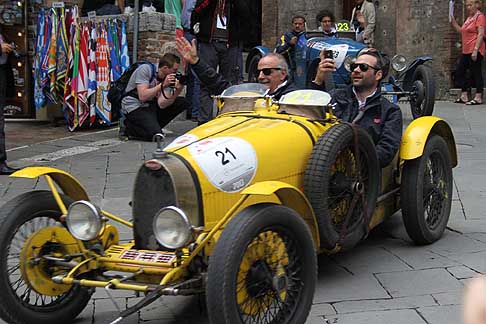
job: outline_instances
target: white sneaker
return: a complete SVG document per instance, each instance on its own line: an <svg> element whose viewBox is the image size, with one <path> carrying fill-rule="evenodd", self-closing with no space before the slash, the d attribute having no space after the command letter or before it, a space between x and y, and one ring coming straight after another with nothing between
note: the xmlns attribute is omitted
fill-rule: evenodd
<svg viewBox="0 0 486 324"><path fill-rule="evenodd" d="M147 7L149 6L143 6L142 8L142 12L156 12L156 8L151 5L152 6Z"/></svg>
<svg viewBox="0 0 486 324"><path fill-rule="evenodd" d="M133 14L134 11L132 7L128 6L124 8L124 14Z"/></svg>

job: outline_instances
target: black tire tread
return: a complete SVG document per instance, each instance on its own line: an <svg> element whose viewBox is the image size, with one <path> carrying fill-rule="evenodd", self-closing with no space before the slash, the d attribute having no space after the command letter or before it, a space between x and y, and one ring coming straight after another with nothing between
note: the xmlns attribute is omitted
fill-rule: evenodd
<svg viewBox="0 0 486 324"><path fill-rule="evenodd" d="M438 240L442 235L446 227L449 218L452 198L452 165L450 156L447 145L444 139L437 135L432 135L428 139L422 156L413 160L405 161L402 173L401 196L401 205L404 224L408 235L417 245L423 245L430 244ZM431 233L424 223L425 222L422 202L421 207L418 195L423 193L422 182L424 173L423 160L428 157L436 147L441 152L444 159L446 171L449 172L450 188L448 205L441 225L436 233Z"/></svg>

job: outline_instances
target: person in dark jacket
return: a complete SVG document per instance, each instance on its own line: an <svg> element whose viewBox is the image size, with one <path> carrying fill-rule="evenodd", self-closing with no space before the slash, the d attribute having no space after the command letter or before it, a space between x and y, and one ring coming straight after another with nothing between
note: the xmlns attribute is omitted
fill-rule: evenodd
<svg viewBox="0 0 486 324"><path fill-rule="evenodd" d="M281 96L295 90L299 90L288 80L288 67L285 59L282 55L275 53L270 53L263 57L258 64L258 76L259 82L267 86L268 90L267 94L273 96L274 100L279 100ZM182 57L189 63L201 82L206 86L211 95L218 95L233 84L225 79L224 76L218 73L201 58L199 58L195 40L190 43L184 38L176 38L177 48Z"/></svg>
<svg viewBox="0 0 486 324"><path fill-rule="evenodd" d="M191 15L191 28L198 42L198 53L202 60L215 70L219 67L219 71L225 79L232 84L239 84L242 80L242 46L245 39L249 37L247 25L250 20L250 9L247 1L235 0L197 0ZM212 113L213 101L209 94L207 87L202 86L200 90L200 110L198 116L198 125L208 121L212 118Z"/></svg>
<svg viewBox="0 0 486 324"><path fill-rule="evenodd" d="M380 90L380 81L387 75L389 67L389 60L376 49L371 48L361 53L351 65L351 85L343 89L337 89L330 92L332 100L333 112L340 120L356 124L365 129L374 141L380 165L382 168L388 165L394 158L399 148L402 134L402 114L400 108L382 96ZM322 90L322 81L325 75L332 71L333 59L321 60L317 74L312 84L314 89Z"/></svg>
<svg viewBox="0 0 486 324"><path fill-rule="evenodd" d="M304 17L300 15L297 15L292 18L292 30L282 35L279 42L275 48L275 52L283 55L288 59L288 63L292 71L294 70L296 65L295 60L295 53L294 48L298 41L300 36L305 32L305 25L306 21Z"/></svg>
<svg viewBox="0 0 486 324"><path fill-rule="evenodd" d="M5 141L5 133L4 129L5 125L4 112L4 108L6 104L7 90L9 84L13 85L13 80L9 80L9 74L12 70L10 65L8 63L8 57L10 53L14 50L13 46L7 42L7 41L1 33L2 31L0 25L0 175L9 175L16 171L16 169L9 167L6 162L7 158L6 148Z"/></svg>

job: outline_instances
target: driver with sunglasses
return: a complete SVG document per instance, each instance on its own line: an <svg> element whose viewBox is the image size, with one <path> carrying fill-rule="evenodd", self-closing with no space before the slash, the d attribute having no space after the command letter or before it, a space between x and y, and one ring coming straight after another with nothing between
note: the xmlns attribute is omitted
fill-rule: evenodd
<svg viewBox="0 0 486 324"><path fill-rule="evenodd" d="M258 79L260 83L268 87L267 95L273 96L274 99L278 101L282 95L299 89L288 80L288 66L286 60L282 55L275 53L270 53L260 59L258 66ZM191 44L184 38L176 38L177 50L185 60L189 63L200 80L209 90L210 94L217 95L227 88L232 85L206 63L198 58L196 44L194 39Z"/></svg>
<svg viewBox="0 0 486 324"><path fill-rule="evenodd" d="M380 81L387 76L389 65L389 59L374 48L369 48L359 54L354 63L351 64L351 84L346 88L334 90L330 92L333 108L333 112L340 120L358 125L366 130L374 141L380 165L382 168L388 165L394 158L399 148L402 134L402 114L400 108L383 97L380 90ZM311 87L318 90L322 90L322 85L326 75L334 70L334 60L321 57L321 61L317 70L316 76L312 83Z"/></svg>

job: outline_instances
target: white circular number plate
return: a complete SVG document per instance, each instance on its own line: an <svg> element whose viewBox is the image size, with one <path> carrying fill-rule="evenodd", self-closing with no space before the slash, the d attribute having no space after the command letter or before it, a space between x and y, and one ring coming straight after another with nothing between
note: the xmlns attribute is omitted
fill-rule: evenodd
<svg viewBox="0 0 486 324"><path fill-rule="evenodd" d="M242 139L233 137L218 137L200 141L189 146L189 151L210 182L218 189L225 192L238 192L250 184L255 175L257 167L257 158L256 153L252 146L246 141Z"/></svg>

